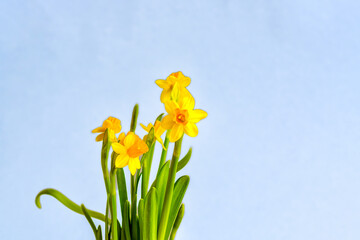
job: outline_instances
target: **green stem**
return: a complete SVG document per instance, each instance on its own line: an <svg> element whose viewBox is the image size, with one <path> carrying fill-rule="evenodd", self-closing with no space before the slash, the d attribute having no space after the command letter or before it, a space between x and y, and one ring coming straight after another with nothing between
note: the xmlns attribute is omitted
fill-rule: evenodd
<svg viewBox="0 0 360 240"><path fill-rule="evenodd" d="M108 240L109 236L108 235L109 226L108 225L108 221L109 207L110 195L107 196L106 208L106 212L105 215L106 213L105 217L106 215L105 222L105 240Z"/></svg>
<svg viewBox="0 0 360 240"><path fill-rule="evenodd" d="M143 161L143 166L142 181L141 198L145 199L146 195L148 191L149 180L151 168L152 161L154 152L155 144L155 138L154 141L152 143L149 151L146 155Z"/></svg>
<svg viewBox="0 0 360 240"><path fill-rule="evenodd" d="M111 215L112 223L111 221L112 227L112 239L114 240L118 240L117 225L117 216L116 197L116 180L115 182L116 176L116 168L114 168L112 167L110 175L111 191L111 207L112 205L111 211Z"/></svg>
<svg viewBox="0 0 360 240"><path fill-rule="evenodd" d="M165 150L163 147L162 152L159 165L157 175L157 177L162 167L166 160L168 146L169 144L169 135L170 131L167 131L166 134L164 144Z"/></svg>
<svg viewBox="0 0 360 240"><path fill-rule="evenodd" d="M174 185L176 174L178 162L180 155L181 151L181 147L183 136L178 140L175 143L172 159L170 165L169 174L166 189L164 202L160 220L159 227L158 236L158 240L164 240L166 232L166 227L169 215L172 198Z"/></svg>
<svg viewBox="0 0 360 240"><path fill-rule="evenodd" d="M135 239L137 239L136 219L137 206L136 205L136 193L135 178L136 174L132 175L131 174L130 182L131 180L130 184L131 190L130 188L131 193L131 197L130 216L132 237ZM136 104L133 109L131 124L130 128L130 132L135 132L136 128L138 115L139 111L139 107L138 104ZM138 171L137 169L136 173Z"/></svg>

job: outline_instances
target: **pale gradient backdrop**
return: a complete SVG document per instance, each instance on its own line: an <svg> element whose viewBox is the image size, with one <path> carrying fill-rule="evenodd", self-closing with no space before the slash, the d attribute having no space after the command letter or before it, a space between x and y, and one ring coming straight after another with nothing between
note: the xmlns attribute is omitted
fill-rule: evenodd
<svg viewBox="0 0 360 240"><path fill-rule="evenodd" d="M43 210L36 209L34 198L38 191L47 187L57 188L77 203L85 203L88 208L105 211L105 192L100 166L100 143L96 143L90 131L111 115L121 119L124 131L129 129L132 106L138 102L140 106L139 122L148 123L165 110L159 100L161 90L154 84L155 79L164 78L172 72L180 70L193 79L189 89L196 98L196 106L209 112L208 118L199 123L199 137L184 139L184 148L194 147L192 159L181 173L191 175L191 180L184 202L186 206L185 215L176 240L197 240L240 239L249 240L360 239L360 34L360 1L283 1L267 0L245 1L137 1L107 0L103 1L3 0L0 6L0 239L94 239L91 229L84 217L72 212L47 195L42 198Z"/></svg>

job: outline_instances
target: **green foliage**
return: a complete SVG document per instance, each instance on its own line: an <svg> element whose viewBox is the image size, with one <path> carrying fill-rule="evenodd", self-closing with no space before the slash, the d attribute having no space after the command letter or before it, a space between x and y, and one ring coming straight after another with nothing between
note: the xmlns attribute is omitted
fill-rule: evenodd
<svg viewBox="0 0 360 240"><path fill-rule="evenodd" d="M184 168L188 163L191 157L192 151L191 147L185 156L179 161L181 150L181 144L182 138L175 143L172 160L165 162L169 146L168 131L164 143L166 149L162 149L161 158L159 162L159 167L155 178L150 188L149 187L150 172L154 154L155 144L154 127L149 132L146 138L146 143L149 147L149 151L141 156L141 169L137 170L134 176L131 176L129 182L126 181L124 169L116 169L114 163L117 156L116 152L112 152L111 157L112 161L109 169L108 164L111 147L111 143L108 130L105 131L101 152L101 164L107 196L105 215L95 211L87 209L84 204L78 205L56 189L48 188L39 192L35 199L35 203L38 208L41 208L40 197L43 195L50 195L74 212L84 215L90 226L94 234L96 240L141 240L173 240L179 227L183 217L185 208L182 202L190 180L189 176L182 176L175 181L177 172ZM130 127L130 131L135 133L139 108L136 103L133 110L132 119ZM103 221L105 229L103 235L101 226L96 227L93 218ZM116 196L119 196L120 211L116 212L117 200ZM138 202L138 186L141 183L140 193ZM161 121L163 114L157 116L157 120ZM121 219L119 222L117 214L121 211ZM128 189L130 189L130 194L128 197Z"/></svg>

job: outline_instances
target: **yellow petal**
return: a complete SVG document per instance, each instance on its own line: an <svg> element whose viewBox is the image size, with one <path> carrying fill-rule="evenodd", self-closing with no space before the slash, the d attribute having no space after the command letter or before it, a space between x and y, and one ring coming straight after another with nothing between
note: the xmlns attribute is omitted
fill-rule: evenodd
<svg viewBox="0 0 360 240"><path fill-rule="evenodd" d="M184 132L184 128L182 124L174 124L173 128L171 130L169 138L170 142L175 142L180 139Z"/></svg>
<svg viewBox="0 0 360 240"><path fill-rule="evenodd" d="M125 154L120 154L122 155L118 155L115 161L115 167L118 168L122 168L126 166L127 164L128 166L129 160L129 156Z"/></svg>
<svg viewBox="0 0 360 240"><path fill-rule="evenodd" d="M190 84L191 80L189 77L183 76L185 77L181 78L180 83L183 87L186 87Z"/></svg>
<svg viewBox="0 0 360 240"><path fill-rule="evenodd" d="M98 135L95 140L98 141L102 141L104 137L104 133L102 133Z"/></svg>
<svg viewBox="0 0 360 240"><path fill-rule="evenodd" d="M164 147L163 140L162 141L161 137L159 137L155 136L156 140L161 144L164 150L166 150L165 145Z"/></svg>
<svg viewBox="0 0 360 240"><path fill-rule="evenodd" d="M155 82L160 88L167 89L170 87L168 82L165 80L158 79L160 80L156 80Z"/></svg>
<svg viewBox="0 0 360 240"><path fill-rule="evenodd" d="M153 126L150 122L147 127L144 125L140 123L141 127L146 131L149 132Z"/></svg>
<svg viewBox="0 0 360 240"><path fill-rule="evenodd" d="M125 138L125 134L123 131L118 137L119 142L122 144L123 144Z"/></svg>
<svg viewBox="0 0 360 240"><path fill-rule="evenodd" d="M173 119L174 119L174 116L172 114L170 115L171 114L167 115L163 118L161 123L161 127L165 129L171 129L173 127L174 123L175 123Z"/></svg>
<svg viewBox="0 0 360 240"><path fill-rule="evenodd" d="M203 119L207 117L207 115L208 115L206 111L199 109L194 109L196 110L189 111L189 121L192 122L196 123Z"/></svg>
<svg viewBox="0 0 360 240"><path fill-rule="evenodd" d="M179 83L176 82L171 90L171 100L177 102L179 98L180 94L180 88Z"/></svg>
<svg viewBox="0 0 360 240"><path fill-rule="evenodd" d="M139 158L130 158L129 161L128 166L132 176L133 175L136 173L136 169L140 169L140 163Z"/></svg>
<svg viewBox="0 0 360 240"><path fill-rule="evenodd" d="M94 129L93 128L92 133L94 133L105 132L106 128L104 127L98 127Z"/></svg>
<svg viewBox="0 0 360 240"><path fill-rule="evenodd" d="M198 134L198 129L195 123L189 122L185 125L184 129L185 133L191 137L196 137Z"/></svg>
<svg viewBox="0 0 360 240"><path fill-rule="evenodd" d="M164 103L170 100L171 96L171 90L169 89L164 89L161 94L160 99L162 103Z"/></svg>
<svg viewBox="0 0 360 240"><path fill-rule="evenodd" d="M190 93L189 94L184 96L179 99L179 105L181 109L192 110L193 110L195 105L195 101L193 97L192 97Z"/></svg>
<svg viewBox="0 0 360 240"><path fill-rule="evenodd" d="M165 109L167 112L167 113L171 114L175 112L175 110L179 108L179 106L176 102L172 101L167 101L165 104Z"/></svg>
<svg viewBox="0 0 360 240"><path fill-rule="evenodd" d="M155 136L160 137L161 137L161 136L165 131L165 129L161 126L161 122L157 120L156 120L154 128L155 130Z"/></svg>
<svg viewBox="0 0 360 240"><path fill-rule="evenodd" d="M124 140L124 144L126 148L128 148L132 146L135 142L136 140L136 136L133 132L129 132L126 136Z"/></svg>
<svg viewBox="0 0 360 240"><path fill-rule="evenodd" d="M112 147L115 152L119 154L126 154L127 149L121 144L119 143L112 143Z"/></svg>

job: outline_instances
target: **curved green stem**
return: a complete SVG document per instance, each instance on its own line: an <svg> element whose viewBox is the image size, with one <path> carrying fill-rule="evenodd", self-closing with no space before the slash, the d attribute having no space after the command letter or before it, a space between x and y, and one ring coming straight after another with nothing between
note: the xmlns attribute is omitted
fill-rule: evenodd
<svg viewBox="0 0 360 240"><path fill-rule="evenodd" d="M59 201L65 206L71 210L75 212L83 215L83 211L82 211L81 207L72 201L63 194L57 190L52 188L48 188L43 190L38 193L35 199L35 203L38 208L41 209L41 205L40 200L41 195L49 195L55 198ZM104 221L106 219L104 215L98 212L92 210L88 210L89 215L94 218Z"/></svg>

